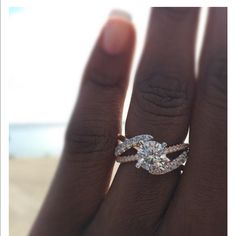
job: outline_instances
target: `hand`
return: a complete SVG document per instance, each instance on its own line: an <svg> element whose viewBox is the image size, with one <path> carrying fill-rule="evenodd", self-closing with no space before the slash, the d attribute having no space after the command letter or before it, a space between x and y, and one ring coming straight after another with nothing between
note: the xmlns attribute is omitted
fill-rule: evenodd
<svg viewBox="0 0 236 236"><path fill-rule="evenodd" d="M190 125L190 156L182 176L179 169L164 175L154 176L142 169L136 169L133 162L121 165L110 188L109 184L114 162L114 149L117 143L117 135L120 131L123 104L127 87L135 40L135 31L133 25L126 16L111 17L102 30L86 68L77 102L67 131L63 155L49 192L38 217L31 231L31 236L88 235L116 236L125 235L192 236L226 236L226 184L227 94L227 71L226 8L211 8L201 60L199 77L195 83L194 73L194 48L199 8L153 8L144 51L136 75L134 87L126 124L126 134L131 137L140 134L151 134L160 142L165 141L170 145L183 142Z"/></svg>

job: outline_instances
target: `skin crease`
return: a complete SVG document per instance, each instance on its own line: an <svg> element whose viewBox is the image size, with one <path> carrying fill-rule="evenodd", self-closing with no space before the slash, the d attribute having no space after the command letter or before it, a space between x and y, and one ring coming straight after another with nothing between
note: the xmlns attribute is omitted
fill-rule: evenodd
<svg viewBox="0 0 236 236"><path fill-rule="evenodd" d="M226 211L227 135L227 8L211 8L200 64L199 78L195 80L193 71L194 57L194 49L199 8L152 8L145 47L136 73L133 93L126 123L126 136L149 133L161 142L165 141L170 145L183 142L190 125L190 156L182 176L179 170L160 176L153 176L141 169L136 169L133 162L121 165L110 188L109 182L114 162L113 152L117 142L116 136L120 131L120 126L123 104L128 83L129 72L135 43L135 29L128 19L111 19L103 28L91 55L85 70L80 92L68 128L65 140L65 145L60 164L42 208L30 232L30 236L79 235L117 235L199 236L227 236ZM122 36L121 31L125 37L117 41Z"/></svg>

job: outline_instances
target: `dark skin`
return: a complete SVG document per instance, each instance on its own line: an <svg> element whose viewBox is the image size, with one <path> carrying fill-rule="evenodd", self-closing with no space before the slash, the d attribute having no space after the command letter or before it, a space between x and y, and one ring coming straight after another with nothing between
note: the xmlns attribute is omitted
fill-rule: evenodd
<svg viewBox="0 0 236 236"><path fill-rule="evenodd" d="M126 135L130 137L139 134L151 134L160 142L166 141L169 145L183 142L190 126L190 156L182 176L179 169L161 176L151 175L142 169L136 169L133 162L121 165L110 188L109 184L114 162L114 149L117 143L117 135L120 131L122 109L127 87L135 40L135 32L131 23L129 27L129 38L126 49L117 55L106 54L101 47L102 33L99 37L86 68L77 102L67 131L64 150L56 175L37 219L31 231L30 236L116 235L200 236L223 236L227 234L227 125L227 8L211 8L200 62L199 77L194 79L194 49L199 8L153 8L151 15L144 51L136 74L131 102L126 123Z"/></svg>

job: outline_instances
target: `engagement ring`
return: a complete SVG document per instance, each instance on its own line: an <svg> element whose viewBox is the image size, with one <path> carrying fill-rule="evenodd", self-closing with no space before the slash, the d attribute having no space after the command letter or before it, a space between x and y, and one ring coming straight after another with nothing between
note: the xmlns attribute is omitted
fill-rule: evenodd
<svg viewBox="0 0 236 236"><path fill-rule="evenodd" d="M159 175L167 173L176 169L182 165L186 163L188 156L189 149L189 145L184 143L171 146L169 146L165 143L160 143L153 140L153 136L144 134L145 135L140 135L130 138L129 139L121 135L118 136L119 143L115 149L116 162L123 163L134 161L137 161L136 165L137 169L141 167L146 170L151 174L155 175ZM166 155L174 152L178 152L182 151L177 157L172 160ZM136 153L132 155L121 155L131 149L135 149Z"/></svg>

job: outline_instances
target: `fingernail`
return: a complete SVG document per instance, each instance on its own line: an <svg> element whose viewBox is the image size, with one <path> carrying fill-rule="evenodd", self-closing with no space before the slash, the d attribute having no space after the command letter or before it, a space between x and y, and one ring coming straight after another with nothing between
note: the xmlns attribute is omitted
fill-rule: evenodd
<svg viewBox="0 0 236 236"><path fill-rule="evenodd" d="M102 46L104 50L108 53L113 55L118 54L119 54L125 50L129 45L129 41L131 36L132 28L131 18L129 14L123 11L119 10L115 10L110 13L109 19L105 26L103 30L102 41Z"/></svg>

